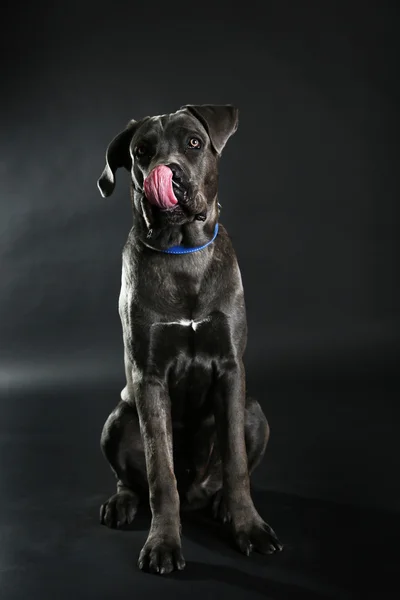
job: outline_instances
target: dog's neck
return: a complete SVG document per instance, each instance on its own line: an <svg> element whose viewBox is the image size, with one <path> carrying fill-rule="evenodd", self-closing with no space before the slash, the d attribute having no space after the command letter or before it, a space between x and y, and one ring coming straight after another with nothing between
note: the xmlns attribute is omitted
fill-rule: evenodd
<svg viewBox="0 0 400 600"><path fill-rule="evenodd" d="M199 246L186 246L181 244L164 249L161 250L152 246L148 243L143 240L144 245L153 250L158 251L169 254L187 254L196 252L202 250L211 244L215 239L218 233L218 222L216 222L213 236L206 244Z"/></svg>
<svg viewBox="0 0 400 600"><path fill-rule="evenodd" d="M212 244L218 233L218 219L220 211L220 206L216 196L208 211L204 221L197 220L194 215L189 221L183 216L182 222L169 222L160 215L155 219L151 209L141 193L132 188L131 192L135 238L140 240L144 245L153 250L173 254L184 254L196 252Z"/></svg>

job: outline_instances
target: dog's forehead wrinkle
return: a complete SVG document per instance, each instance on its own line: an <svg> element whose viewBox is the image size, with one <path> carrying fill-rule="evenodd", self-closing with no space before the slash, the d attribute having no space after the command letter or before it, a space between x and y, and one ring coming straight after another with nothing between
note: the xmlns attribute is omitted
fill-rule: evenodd
<svg viewBox="0 0 400 600"><path fill-rule="evenodd" d="M154 116L150 119L153 124L162 131L164 129L164 125L162 117L165 115L160 115L158 116Z"/></svg>
<svg viewBox="0 0 400 600"><path fill-rule="evenodd" d="M184 123L178 125L178 127L176 123L168 123L165 129L165 134L169 137L178 137L190 135L195 135L200 136L201 139L206 138L206 136L200 127L196 126L198 124Z"/></svg>
<svg viewBox="0 0 400 600"><path fill-rule="evenodd" d="M152 116L147 118L136 130L131 141L131 147L135 146L139 140L151 144L155 144L164 140L170 144L174 142L179 143L179 139L184 135L199 135L204 144L208 142L208 133L200 121L193 116L182 111L181 114L175 113Z"/></svg>
<svg viewBox="0 0 400 600"><path fill-rule="evenodd" d="M193 128L202 130L206 131L202 123L193 115L185 111L179 111L168 116L167 123L170 124L174 124L176 127L178 124L189 128Z"/></svg>
<svg viewBox="0 0 400 600"><path fill-rule="evenodd" d="M163 130L164 128L159 118L160 117L150 117L135 131L134 138L138 139L139 137L150 136L154 136L154 138L157 138Z"/></svg>

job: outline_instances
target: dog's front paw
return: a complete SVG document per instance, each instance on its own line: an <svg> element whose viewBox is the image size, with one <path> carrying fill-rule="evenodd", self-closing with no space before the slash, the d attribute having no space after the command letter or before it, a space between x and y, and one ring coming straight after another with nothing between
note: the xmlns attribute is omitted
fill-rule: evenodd
<svg viewBox="0 0 400 600"><path fill-rule="evenodd" d="M153 573L166 574L170 573L174 570L183 570L185 566L185 561L182 555L180 541L171 536L157 535L150 535L143 548L139 556L138 565L140 569Z"/></svg>
<svg viewBox="0 0 400 600"><path fill-rule="evenodd" d="M254 550L264 554L271 554L279 552L283 549L283 545L279 541L275 533L271 527L260 518L249 523L246 527L242 527L234 532L236 543L240 550L248 556Z"/></svg>
<svg viewBox="0 0 400 600"><path fill-rule="evenodd" d="M111 528L118 528L132 523L136 514L138 502L138 496L132 492L123 491L117 493L110 497L108 501L103 504L100 509L100 522L105 525Z"/></svg>

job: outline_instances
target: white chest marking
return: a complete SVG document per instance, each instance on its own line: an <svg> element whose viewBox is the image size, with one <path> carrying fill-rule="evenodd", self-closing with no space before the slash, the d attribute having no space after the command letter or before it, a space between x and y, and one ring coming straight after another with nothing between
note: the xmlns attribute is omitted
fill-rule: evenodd
<svg viewBox="0 0 400 600"><path fill-rule="evenodd" d="M192 327L192 328L195 332L196 330L200 324L209 320L209 317L207 317L203 319L198 321L186 319L181 319L177 321L169 322L157 322L152 324L155 325L162 325L160 326L169 325L178 325Z"/></svg>

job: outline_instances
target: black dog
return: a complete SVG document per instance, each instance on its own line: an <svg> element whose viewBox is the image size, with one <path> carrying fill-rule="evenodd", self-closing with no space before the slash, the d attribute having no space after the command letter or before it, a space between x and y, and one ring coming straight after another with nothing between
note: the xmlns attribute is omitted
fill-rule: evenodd
<svg viewBox="0 0 400 600"><path fill-rule="evenodd" d="M247 336L246 312L240 270L231 242L223 225L218 226L219 208L217 193L219 157L228 139L238 128L238 110L229 105L188 105L174 113L130 122L111 142L106 152L106 166L97 184L103 196L111 195L115 185L115 172L120 166L130 170L133 225L124 248L119 311L123 329L126 382L119 404L106 421L101 438L101 447L118 480L116 493L101 508L101 522L113 528L132 522L140 497L149 497L152 514L151 528L138 562L141 569L162 573L185 567L181 551L180 499L184 508L198 508L210 503L217 518L230 522L238 548L247 555L254 549L263 553L272 553L282 548L273 530L262 519L255 508L250 493L250 475L263 456L269 436L268 423L258 402L246 395L243 359Z"/></svg>

